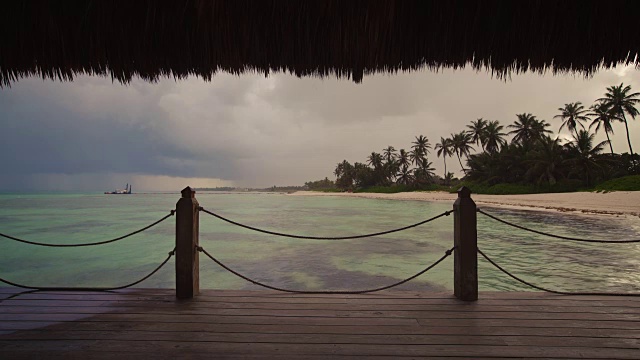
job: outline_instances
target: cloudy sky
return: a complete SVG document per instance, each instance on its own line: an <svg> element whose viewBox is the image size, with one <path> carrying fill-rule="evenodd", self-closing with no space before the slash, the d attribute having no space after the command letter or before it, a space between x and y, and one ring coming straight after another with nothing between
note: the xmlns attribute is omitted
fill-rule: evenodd
<svg viewBox="0 0 640 360"><path fill-rule="evenodd" d="M580 101L588 106L604 94L606 87L623 82L640 92L640 72L631 66L602 71L589 79L571 75L558 76L533 74L515 75L508 81L499 80L486 73L467 70L432 72L426 71L394 75L367 76L361 85L347 80L300 78L283 74L234 76L220 73L209 84L196 77L181 81L166 79L154 84L136 80L126 86L105 78L84 76L67 83L45 81L35 78L24 79L9 88L0 89L0 160L3 170L0 174L0 191L62 190L103 191L133 183L138 191L174 191L186 186L243 186L302 185L305 181L331 177L336 164L342 160L363 161L372 150L379 152L388 145L408 149L415 135L426 135L433 145L442 137L463 130L470 121L480 117L508 124L514 122L516 113L528 112L550 122L555 133L561 123L553 117L564 103ZM623 124L617 124L613 143L615 152L628 152ZM636 152L640 149L640 122L629 121ZM442 160L430 155L438 173L443 171ZM452 160L448 169L460 170Z"/></svg>

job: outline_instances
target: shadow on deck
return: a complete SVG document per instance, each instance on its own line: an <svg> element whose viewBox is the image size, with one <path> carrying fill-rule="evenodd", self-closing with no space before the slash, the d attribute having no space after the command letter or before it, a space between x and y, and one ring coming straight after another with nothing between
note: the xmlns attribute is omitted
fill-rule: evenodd
<svg viewBox="0 0 640 360"><path fill-rule="evenodd" d="M0 302L0 350L3 358L161 358L170 357L245 358L324 358L431 357L608 358L636 359L640 357L640 298L584 296L563 296L538 293L481 293L478 303L465 303L443 293L389 292L370 295L293 295L262 291L205 290L194 300L176 301L174 289L133 289L107 293L40 292L23 294ZM9 298L17 289L0 289L2 298Z"/></svg>

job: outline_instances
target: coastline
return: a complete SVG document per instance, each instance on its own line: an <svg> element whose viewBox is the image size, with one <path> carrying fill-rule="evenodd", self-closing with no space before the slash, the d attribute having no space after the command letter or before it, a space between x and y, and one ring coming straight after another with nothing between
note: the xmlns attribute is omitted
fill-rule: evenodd
<svg viewBox="0 0 640 360"><path fill-rule="evenodd" d="M605 215L629 218L640 218L640 191L622 191L618 192L601 193L589 192L559 193L514 195L493 195L473 194L472 197L478 206L485 205L495 207L543 211L553 211L589 215ZM294 196L332 196L355 197L373 199L427 201L448 202L453 203L458 195L445 192L407 192L390 194L376 193L331 193L308 191L299 191L289 195Z"/></svg>

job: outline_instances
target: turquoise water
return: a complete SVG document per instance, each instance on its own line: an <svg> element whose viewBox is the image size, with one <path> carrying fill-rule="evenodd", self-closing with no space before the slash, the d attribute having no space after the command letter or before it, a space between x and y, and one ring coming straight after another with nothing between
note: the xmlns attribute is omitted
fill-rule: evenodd
<svg viewBox="0 0 640 360"><path fill-rule="evenodd" d="M317 241L281 238L234 227L202 212L200 242L204 248L233 269L271 285L301 290L361 289L382 286L413 275L440 257L453 243L453 216L445 217L416 228L382 237L340 241ZM640 244L584 244L552 239L510 228L478 214L479 247L505 268L534 283L556 289L574 291L640 291ZM238 194L198 193L201 206L236 221L271 230L305 235L328 236L351 235L380 231L415 223L450 209L452 204L414 201L396 201L355 198L291 196L280 194ZM54 195L48 194L2 195L0 199L0 232L34 241L54 243L72 243L98 241L121 235L145 226L167 214L179 198L177 194L137 194L125 196L94 194ZM117 286L140 278L157 266L174 246L175 217L145 232L112 244L79 248L54 248L31 246L0 238L0 277L16 282L36 286ZM537 229L574 237L614 239L640 238L639 219L582 216L552 212L519 211L484 207L485 211ZM200 261L201 288L256 289L252 285L227 273L202 255ZM452 288L453 261L452 256L425 275L399 288L406 290L446 290ZM483 260L479 260L479 277L482 290L528 290L495 270ZM137 286L174 288L174 263L172 259L159 273Z"/></svg>

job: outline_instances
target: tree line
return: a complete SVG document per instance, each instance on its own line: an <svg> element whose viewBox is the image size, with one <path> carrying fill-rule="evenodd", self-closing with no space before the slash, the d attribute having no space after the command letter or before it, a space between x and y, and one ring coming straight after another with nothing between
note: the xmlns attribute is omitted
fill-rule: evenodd
<svg viewBox="0 0 640 360"><path fill-rule="evenodd" d="M343 190L353 190L376 186L403 186L415 189L425 188L434 184L448 186L455 180L454 174L447 170L447 158L455 159L464 175L463 179L489 185L500 184L522 184L554 186L559 183L568 184L575 188L588 187L608 179L640 173L639 156L633 152L628 120L640 115L636 107L640 101L640 93L631 91L631 87L621 84L608 87L603 97L587 108L580 102L569 103L558 109L558 113L554 118L559 124L559 132L566 128L571 133L571 140L563 141L558 136L552 137L551 124L530 113L516 114L516 120L505 127L499 121L480 118L471 122L465 130L441 138L433 147L428 138L422 135L416 136L408 150L388 146L380 152L371 152L366 161L351 163L345 160L337 164L334 171L336 187ZM621 154L615 153L610 136L621 123L626 131L628 151ZM442 176L436 175L429 156L434 155L443 160L444 170ZM595 143L595 134L601 131L605 133L607 140Z"/></svg>

